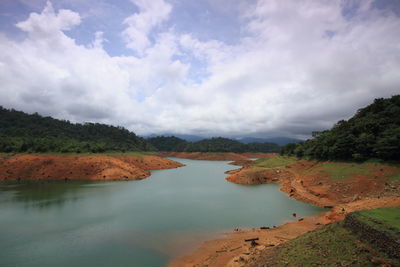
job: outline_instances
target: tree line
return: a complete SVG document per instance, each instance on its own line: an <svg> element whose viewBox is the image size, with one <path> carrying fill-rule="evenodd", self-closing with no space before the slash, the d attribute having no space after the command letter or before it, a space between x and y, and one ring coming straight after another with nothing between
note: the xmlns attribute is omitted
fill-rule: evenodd
<svg viewBox="0 0 400 267"><path fill-rule="evenodd" d="M79 153L89 152L94 153L110 151L124 152L127 151L145 151L154 150L156 149L142 138L122 127L118 127L97 123L72 123L66 120L59 120L49 117L44 117L36 113L32 114L27 114L21 111L11 110L0 107L0 152L36 152L40 153L47 152L57 152L66 153L70 152Z"/></svg>
<svg viewBox="0 0 400 267"><path fill-rule="evenodd" d="M356 114L348 120L342 120L338 122L329 130L312 133L312 138L304 142L295 144L289 144L281 148L281 154L320 160L344 160L363 161L374 158L385 160L400 160L400 95L396 95L389 98L383 98L375 99L373 103L364 108L358 110Z"/></svg>
<svg viewBox="0 0 400 267"><path fill-rule="evenodd" d="M263 142L265 143L258 142L254 142L246 144L240 142L236 140L221 137L217 137L206 139L201 140L196 142L189 142L183 139L173 136L160 136L156 137L149 138L146 140L160 151L190 152L232 152L236 153L253 152L264 152L262 153L279 152L280 148L276 143Z"/></svg>

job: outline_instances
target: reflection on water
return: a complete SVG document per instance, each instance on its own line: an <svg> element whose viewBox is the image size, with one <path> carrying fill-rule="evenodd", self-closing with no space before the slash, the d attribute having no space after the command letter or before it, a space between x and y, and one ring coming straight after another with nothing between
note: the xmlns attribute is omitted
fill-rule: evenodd
<svg viewBox="0 0 400 267"><path fill-rule="evenodd" d="M149 179L138 181L100 182L58 182L4 183L0 185L0 266L164 266L170 258L186 252L202 241L211 238L222 230L243 227L272 226L292 219L291 214L295 212L301 217L317 213L321 209L295 201L280 192L278 185L241 186L226 181L224 172L235 167L223 162L180 160L186 167L169 170L154 171Z"/></svg>
<svg viewBox="0 0 400 267"><path fill-rule="evenodd" d="M39 208L49 208L49 206L60 206L64 205L66 201L77 201L79 198L79 190L83 190L85 182L76 182L70 183L51 181L34 181L30 182L20 182L16 184L6 183L0 184L0 194L8 192L12 193L12 197L8 199L8 201L15 202L22 202L26 207Z"/></svg>

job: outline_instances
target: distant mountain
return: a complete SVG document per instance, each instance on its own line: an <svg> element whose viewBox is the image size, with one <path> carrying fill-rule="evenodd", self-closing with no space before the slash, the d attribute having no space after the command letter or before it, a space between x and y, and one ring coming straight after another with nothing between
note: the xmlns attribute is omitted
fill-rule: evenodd
<svg viewBox="0 0 400 267"><path fill-rule="evenodd" d="M148 143L142 138L122 127L118 127L97 123L83 123L85 124L74 123L64 120L60 120L49 117L44 117L38 114L28 114L20 111L4 109L0 105L0 152L60 152L64 153L71 152L79 153L82 152L95 152L116 151L120 152L129 151L141 151L156 150L153 146Z"/></svg>
<svg viewBox="0 0 400 267"><path fill-rule="evenodd" d="M245 137L237 140L245 144L256 142L261 143L267 142L272 143L279 144L277 145L282 146L291 143L298 143L303 141L303 140L291 138L283 137L264 138Z"/></svg>
<svg viewBox="0 0 400 267"><path fill-rule="evenodd" d="M282 137L263 138L249 137L243 137L245 138L233 139L242 143L247 144L256 142L259 143L274 143L280 146L283 146L290 143L298 143L304 141L304 140L292 138ZM162 134L154 134L148 135L143 137L147 139L157 137L176 137L184 140L190 142L195 142L203 140L204 139L211 138L213 137L203 137L195 135L183 134L179 134L166 133ZM230 137L225 137L228 138Z"/></svg>

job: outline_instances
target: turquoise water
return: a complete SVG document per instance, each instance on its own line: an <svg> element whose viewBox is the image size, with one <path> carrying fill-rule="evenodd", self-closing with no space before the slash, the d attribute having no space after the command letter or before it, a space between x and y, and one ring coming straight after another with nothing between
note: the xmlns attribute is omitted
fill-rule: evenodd
<svg viewBox="0 0 400 267"><path fill-rule="evenodd" d="M202 161L179 159L173 159L188 165L177 169L153 171L150 178L139 181L113 182L59 182L0 184L0 266L165 266L171 259L189 251L203 241L214 238L223 231L235 228L270 226L277 225L292 219L291 214L295 212L300 216L306 216L318 213L322 209L290 199L279 190L279 186L272 184L267 185L247 186L233 184L226 181L224 172L236 168L223 161Z"/></svg>

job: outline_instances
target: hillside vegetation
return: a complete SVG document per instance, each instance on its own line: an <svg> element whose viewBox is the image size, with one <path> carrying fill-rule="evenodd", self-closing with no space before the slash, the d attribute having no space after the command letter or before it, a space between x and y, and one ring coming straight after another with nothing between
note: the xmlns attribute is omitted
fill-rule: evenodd
<svg viewBox="0 0 400 267"><path fill-rule="evenodd" d="M78 153L85 152L90 152L94 153L98 152L113 151L123 152L128 151L144 151L155 150L154 147L147 143L145 139L139 137L126 129L98 123L83 123L85 124L74 123L64 120L59 120L49 117L43 117L36 113L31 115L18 111L5 109L0 106L0 152L59 152L63 153L72 152Z"/></svg>
<svg viewBox="0 0 400 267"><path fill-rule="evenodd" d="M379 230L387 233L397 238L400 238L400 207L389 207L385 208L370 210L366 210L360 211L354 214L359 220L368 225Z"/></svg>
<svg viewBox="0 0 400 267"><path fill-rule="evenodd" d="M361 109L349 120L342 120L336 123L332 129L320 132L313 132L313 138L301 143L295 144L289 144L282 148L281 152L282 154L321 160L365 160L373 158L393 161L400 160L400 94L387 99L379 98L367 107Z"/></svg>
<svg viewBox="0 0 400 267"><path fill-rule="evenodd" d="M160 151L188 152L232 152L236 153L253 152L259 152L266 153L279 152L280 148L277 144L273 143L265 142L262 143L258 142L254 142L245 144L241 142L229 138L217 137L208 139L204 139L196 142L189 142L174 136L161 136L157 137L149 138L146 140L150 143Z"/></svg>
<svg viewBox="0 0 400 267"><path fill-rule="evenodd" d="M189 142L183 139L173 136L156 136L158 137L153 137L145 139L147 140L147 141L160 151L168 151L179 152L183 152L186 146Z"/></svg>

